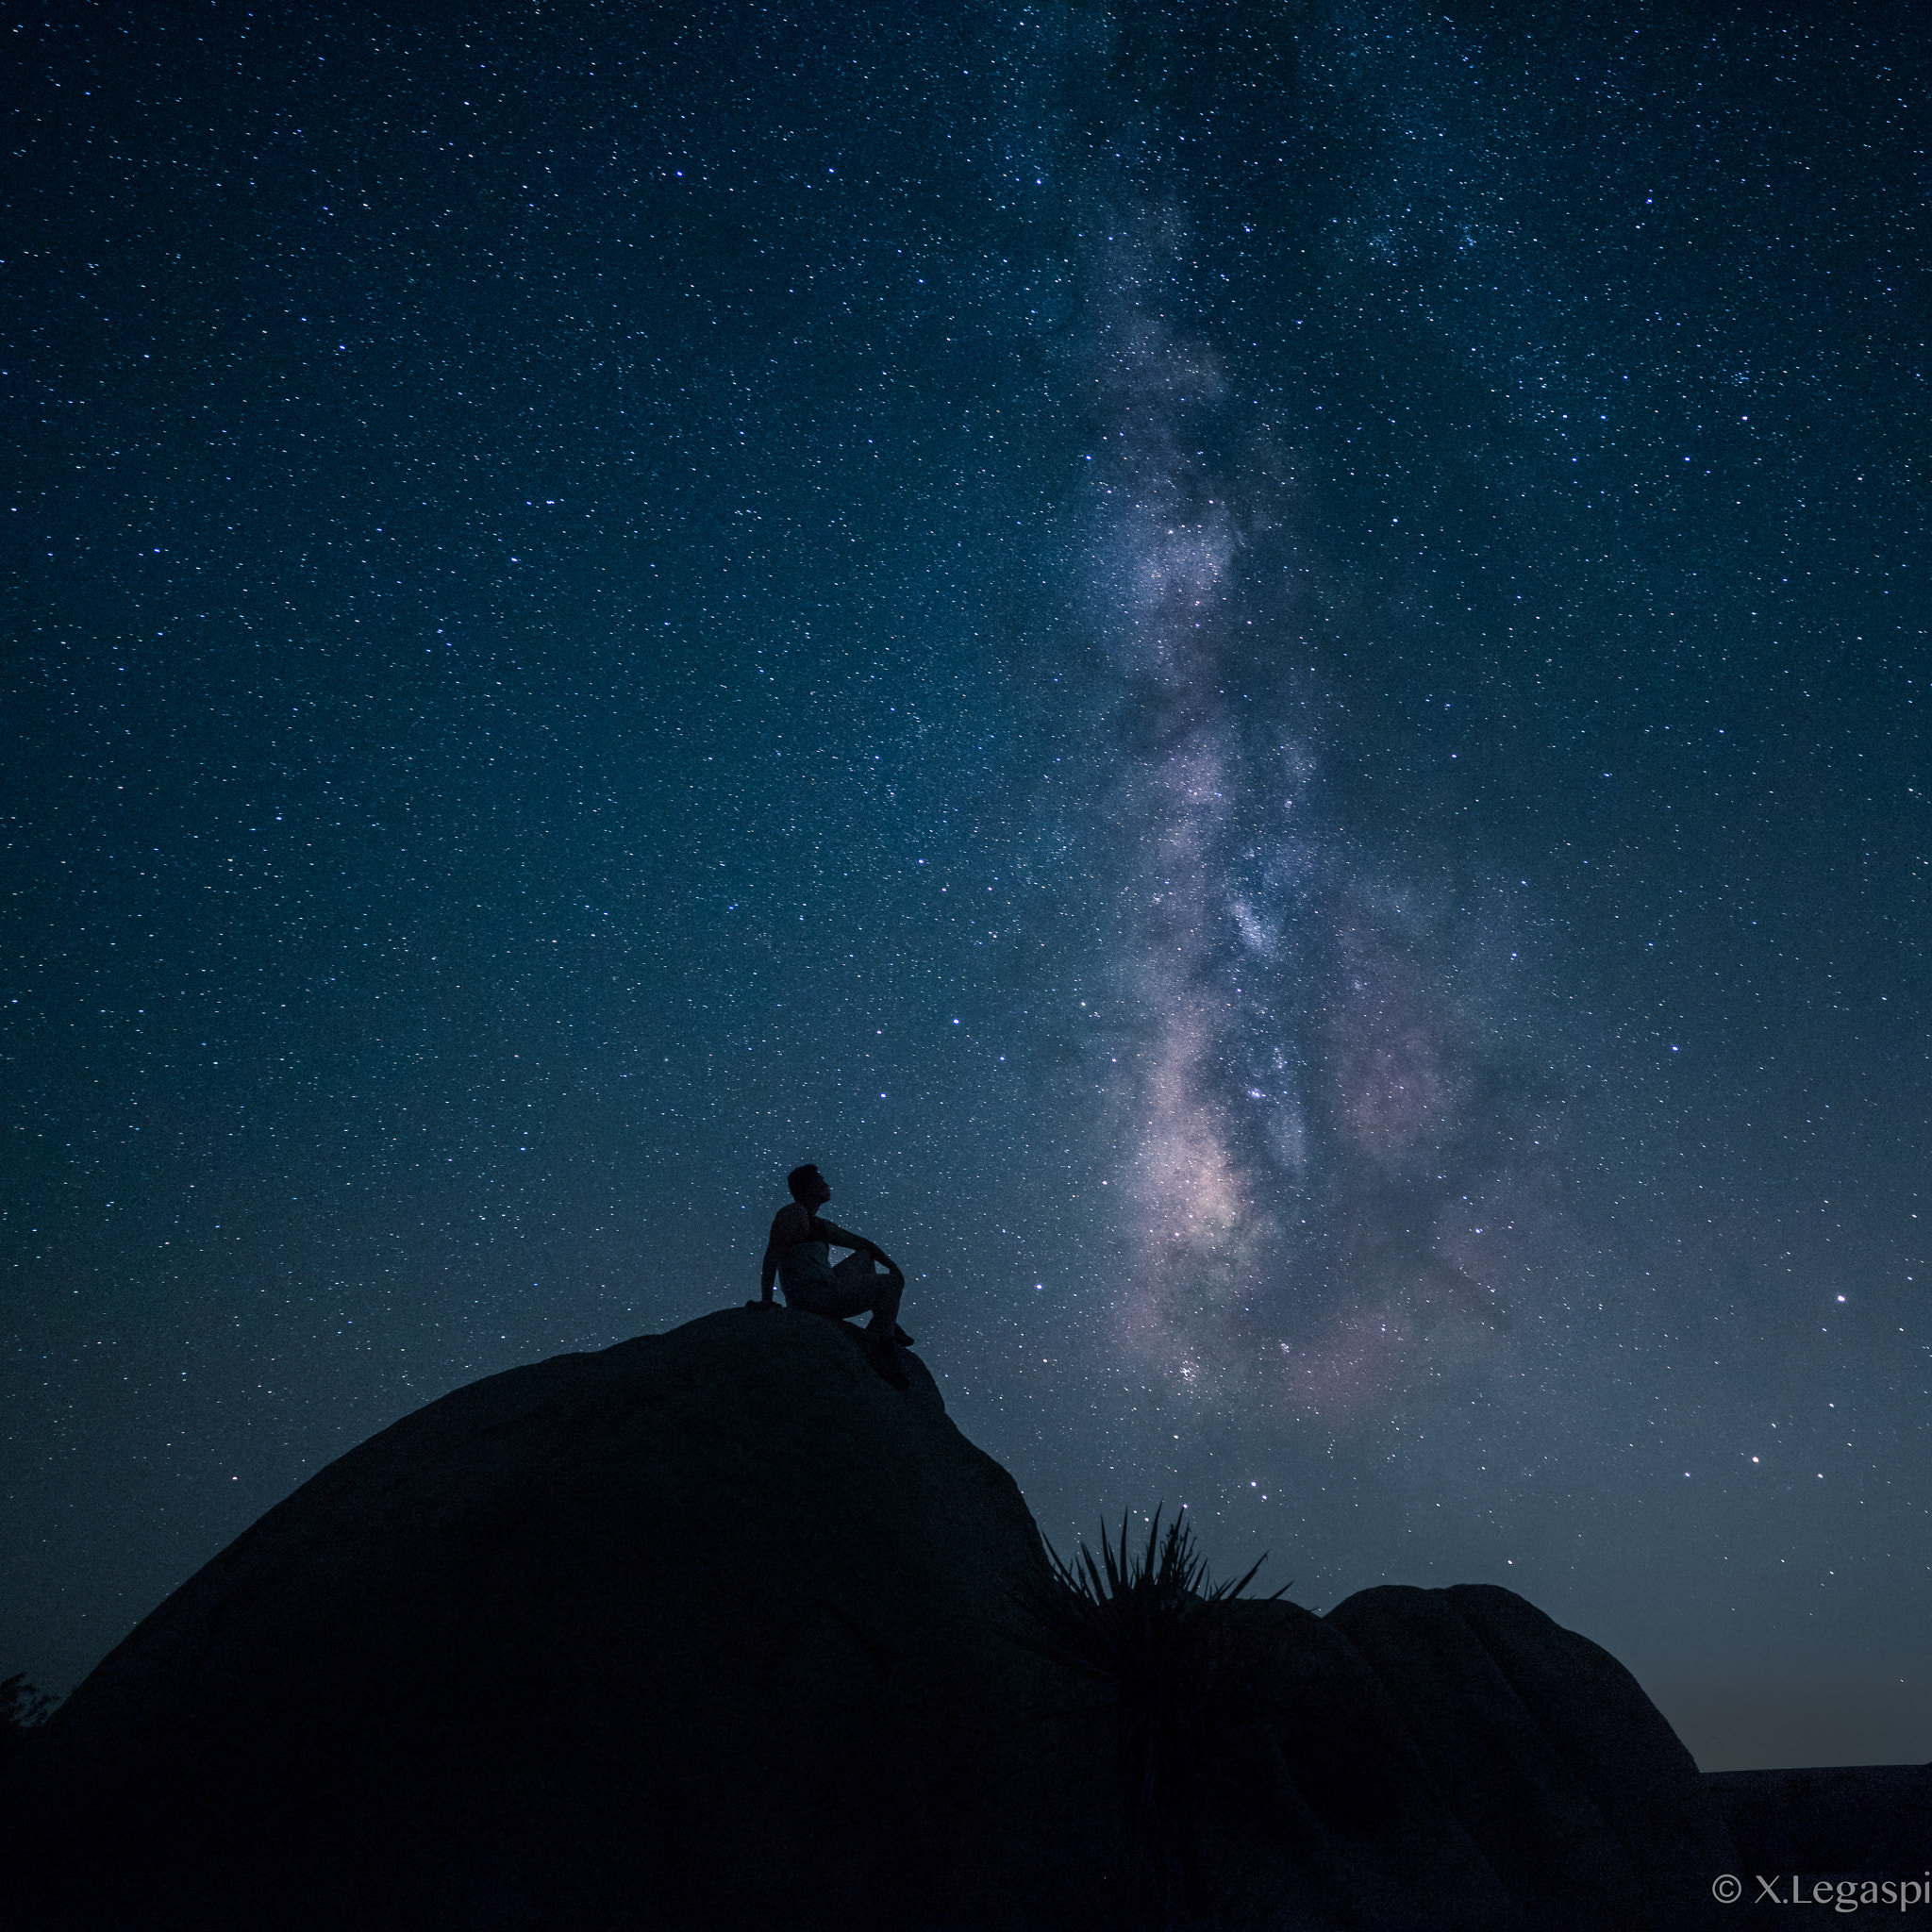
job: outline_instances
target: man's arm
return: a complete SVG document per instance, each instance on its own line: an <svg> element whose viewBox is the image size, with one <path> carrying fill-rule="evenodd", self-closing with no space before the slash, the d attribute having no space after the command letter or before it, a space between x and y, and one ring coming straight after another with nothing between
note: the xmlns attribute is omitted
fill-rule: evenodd
<svg viewBox="0 0 1932 1932"><path fill-rule="evenodd" d="M866 1254L891 1271L897 1272L897 1267L877 1244L866 1238L841 1229L820 1217L815 1224L832 1245L844 1247Z"/></svg>

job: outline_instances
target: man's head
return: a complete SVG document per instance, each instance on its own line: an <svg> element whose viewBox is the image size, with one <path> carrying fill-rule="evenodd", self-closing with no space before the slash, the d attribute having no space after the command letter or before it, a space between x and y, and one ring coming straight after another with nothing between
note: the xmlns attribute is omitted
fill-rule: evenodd
<svg viewBox="0 0 1932 1932"><path fill-rule="evenodd" d="M817 1167L811 1163L793 1168L787 1177L788 1188L795 1200L806 1206L811 1207L830 1198L831 1191Z"/></svg>

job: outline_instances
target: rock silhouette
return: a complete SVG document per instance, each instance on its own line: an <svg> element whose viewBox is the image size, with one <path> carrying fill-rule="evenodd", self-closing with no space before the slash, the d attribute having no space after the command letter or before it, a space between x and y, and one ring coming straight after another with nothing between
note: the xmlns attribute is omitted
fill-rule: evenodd
<svg viewBox="0 0 1932 1932"><path fill-rule="evenodd" d="M717 1313L671 1333L497 1374L430 1404L322 1471L168 1599L78 1689L41 1741L28 1837L61 1836L79 1920L114 1925L767 1925L892 1923L893 1898L957 1869L982 1893L1028 1855L1024 1821L984 1860L952 1848L976 1831L989 1733L1040 1689L1032 1663L1000 1633L1007 1576L1045 1561L1011 1476L958 1433L923 1366L905 1393L879 1378L854 1328L773 1307Z"/></svg>
<svg viewBox="0 0 1932 1932"><path fill-rule="evenodd" d="M1217 1628L1242 1693L1216 1738L1213 1785L1170 1822L1191 1878L1183 1904L1152 1902L1120 1787L1112 1696L1025 1645L1021 1598L1051 1581L1036 1527L1010 1475L960 1435L916 1357L904 1392L879 1378L855 1329L799 1311L752 1307L488 1378L422 1408L321 1472L154 1611L55 1714L6 1796L8 1870L41 1876L21 1923L130 1931L178 1926L985 1928L1203 1924L1370 1928L1697 1926L1724 1922L1710 1881L1742 1868L1723 1817L1671 1730L1616 1660L1502 1589L1369 1590L1320 1618L1287 1603L1235 1601Z"/></svg>

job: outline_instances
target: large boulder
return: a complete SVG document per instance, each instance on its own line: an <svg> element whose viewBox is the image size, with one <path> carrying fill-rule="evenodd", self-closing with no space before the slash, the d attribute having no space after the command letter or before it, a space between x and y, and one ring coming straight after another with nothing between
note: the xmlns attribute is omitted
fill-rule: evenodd
<svg viewBox="0 0 1932 1932"><path fill-rule="evenodd" d="M892 1923L910 1897L951 1884L942 1911L991 1923L990 1889L1049 1893L1056 1849L1035 1841L1025 1718L1052 1706L1051 1673L1010 1640L1012 1582L1046 1572L1037 1529L1010 1475L958 1432L922 1365L903 1393L876 1374L854 1329L807 1314L755 1307L711 1315L670 1333L497 1374L419 1409L317 1474L183 1586L100 1665L37 1740L25 1865L58 1864L64 1908L78 1923L142 1926L776 1926ZM1004 1788L984 1772L989 1750L1017 1777ZM1067 1812L1065 1776L1053 1774L1054 1811Z"/></svg>
<svg viewBox="0 0 1932 1932"><path fill-rule="evenodd" d="M1054 1590L1037 1529L1010 1475L961 1436L917 1360L904 1391L881 1379L856 1331L808 1314L756 1307L490 1378L429 1405L320 1473L164 1603L100 1667L37 1738L11 1792L5 1867L45 1880L23 1922L107 1928L513 1927L1008 1928L1239 1923L1260 1927L1691 1927L1709 1922L1711 1878L1739 1862L1686 1753L1616 1661L1502 1590L1371 1590L1320 1618L1289 1603L1234 1602L1191 1622L1213 1655L1201 1672L1191 1786L1151 1813L1123 1777L1122 1688L1038 1655L1023 1601Z"/></svg>
<svg viewBox="0 0 1932 1932"><path fill-rule="evenodd" d="M1197 1826L1212 1899L1226 1922L1486 1932L1563 1926L1576 1932L1707 1927L1723 1922L1712 1880L1739 1869L1736 1854L1689 1755L1628 1673L1605 1652L1506 1590L1463 1586L1441 1591L1391 1586L1359 1592L1320 1618L1286 1602L1239 1602L1225 1607L1227 1709L1220 1718L1216 1790Z"/></svg>
<svg viewBox="0 0 1932 1932"><path fill-rule="evenodd" d="M1336 1607L1324 1622L1380 1680L1454 1823L1488 1866L1517 1913L1462 1922L1609 1928L1716 1924L1724 1914L1710 1889L1718 1874L1736 1871L1736 1853L1690 1755L1630 1674L1597 1644L1560 1626L1514 1593L1494 1586L1457 1586L1443 1591L1389 1586L1362 1591ZM1414 1898L1429 1898L1431 1924L1456 1923L1461 1884L1445 1888L1426 1870L1416 1874Z"/></svg>

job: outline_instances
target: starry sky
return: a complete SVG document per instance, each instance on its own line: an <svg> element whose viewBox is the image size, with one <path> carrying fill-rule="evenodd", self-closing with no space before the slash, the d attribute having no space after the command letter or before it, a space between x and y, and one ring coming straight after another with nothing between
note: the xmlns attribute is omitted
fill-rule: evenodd
<svg viewBox="0 0 1932 1932"><path fill-rule="evenodd" d="M263 8L61 4L9 19L4 370L9 424L0 1020L7 1145L0 1350L0 1668L64 1691L161 1598L315 1469L419 1405L485 1374L666 1327L749 1297L787 1168L821 1162L837 1221L874 1236L912 1277L903 1314L962 1429L1007 1465L1060 1550L1124 1513L1185 1507L1210 1563L1321 1608L1376 1582L1500 1581L1624 1659L1707 1768L1932 1758L1928 1032L1926 36L1908 10L1638 5L757 6Z"/></svg>

